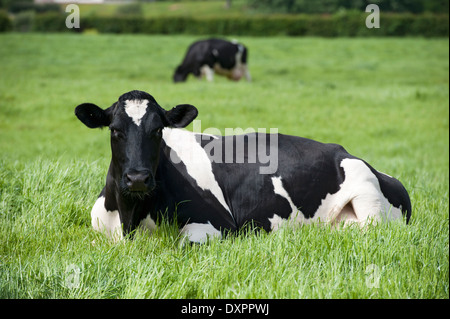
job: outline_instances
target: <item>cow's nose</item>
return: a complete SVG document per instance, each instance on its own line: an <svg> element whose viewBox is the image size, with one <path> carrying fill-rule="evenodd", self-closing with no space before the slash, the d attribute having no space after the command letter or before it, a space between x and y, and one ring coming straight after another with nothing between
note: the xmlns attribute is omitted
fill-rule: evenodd
<svg viewBox="0 0 450 319"><path fill-rule="evenodd" d="M125 174L125 180L128 187L130 191L143 192L148 191L149 187L148 185L150 180L150 172L148 171L140 171L138 172L130 172Z"/></svg>

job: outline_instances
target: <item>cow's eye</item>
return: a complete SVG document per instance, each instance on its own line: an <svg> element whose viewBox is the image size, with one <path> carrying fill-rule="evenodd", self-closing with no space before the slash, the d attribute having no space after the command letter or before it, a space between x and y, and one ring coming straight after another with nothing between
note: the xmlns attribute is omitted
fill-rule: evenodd
<svg viewBox="0 0 450 319"><path fill-rule="evenodd" d="M111 127L110 126L111 136L114 137L118 138L121 137L123 135L121 131L115 128Z"/></svg>

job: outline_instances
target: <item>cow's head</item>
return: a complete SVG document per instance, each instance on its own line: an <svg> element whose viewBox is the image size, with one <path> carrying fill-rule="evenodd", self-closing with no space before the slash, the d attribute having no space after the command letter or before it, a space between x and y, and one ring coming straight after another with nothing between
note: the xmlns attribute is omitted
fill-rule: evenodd
<svg viewBox="0 0 450 319"><path fill-rule="evenodd" d="M140 91L132 91L122 95L112 106L104 110L94 104L86 103L76 106L75 113L79 120L90 128L95 128L109 126L111 134L112 161L111 168L114 179L123 194L133 195L140 195L148 193L155 188L155 176L159 161L160 145L162 137L162 131L164 127L171 127L180 128L185 127L194 120L198 113L194 106L186 104L179 105L168 111L160 107L156 101L150 94Z"/></svg>
<svg viewBox="0 0 450 319"><path fill-rule="evenodd" d="M187 77L189 73L185 70L184 69L183 65L181 65L176 68L176 69L173 76L173 80L176 84L178 82L182 82L186 81Z"/></svg>

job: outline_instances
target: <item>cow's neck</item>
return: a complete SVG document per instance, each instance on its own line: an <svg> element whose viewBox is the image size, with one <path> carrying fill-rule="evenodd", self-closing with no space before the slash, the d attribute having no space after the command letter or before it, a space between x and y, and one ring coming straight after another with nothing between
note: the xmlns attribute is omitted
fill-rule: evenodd
<svg viewBox="0 0 450 319"><path fill-rule="evenodd" d="M109 211L118 210L121 222L123 225L123 230L125 235L132 231L139 225L140 221L146 217L152 204L151 196L149 195L141 196L125 194L122 192L119 186L121 175L116 172L112 163L111 164L108 173L105 190L105 208Z"/></svg>

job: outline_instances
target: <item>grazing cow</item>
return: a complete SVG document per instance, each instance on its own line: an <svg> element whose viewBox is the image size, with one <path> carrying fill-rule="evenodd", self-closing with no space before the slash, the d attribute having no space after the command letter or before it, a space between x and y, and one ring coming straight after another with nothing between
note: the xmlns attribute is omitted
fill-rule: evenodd
<svg viewBox="0 0 450 319"><path fill-rule="evenodd" d="M268 231L275 230L285 221L301 224L323 221L335 224L354 222L363 225L369 221L385 221L399 219L405 214L407 223L411 214L411 203L407 192L399 181L378 171L362 160L347 153L343 147L335 144L325 144L304 138L279 134L254 133L243 135L219 136L191 132L183 129L197 117L197 110L194 106L186 104L179 105L167 111L160 107L150 94L140 91L132 91L121 95L116 103L104 110L94 104L86 103L76 106L75 115L89 128L110 126L112 157L104 187L91 212L93 228L118 239L139 227L153 229L156 221L163 216L169 219L176 218L181 228L181 232L193 242L203 242L209 236L220 236L229 231L236 231L250 222ZM268 138L276 138L276 145L271 145L270 151L277 155L278 165L271 173L261 174L262 161L256 160L255 151L251 143L268 146ZM212 154L211 143L216 146L214 152L219 154ZM237 145L241 137L241 148Z"/></svg>
<svg viewBox="0 0 450 319"><path fill-rule="evenodd" d="M176 69L173 78L174 82L181 82L186 81L187 76L191 73L200 79L204 75L208 81L212 81L214 73L225 76L230 80L239 81L244 75L249 82L251 77L247 67L248 51L246 47L241 44L220 39L210 39L195 42L190 46L182 63Z"/></svg>

